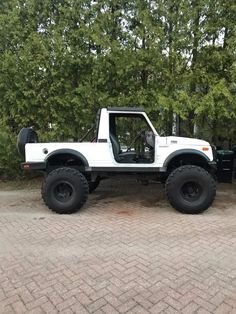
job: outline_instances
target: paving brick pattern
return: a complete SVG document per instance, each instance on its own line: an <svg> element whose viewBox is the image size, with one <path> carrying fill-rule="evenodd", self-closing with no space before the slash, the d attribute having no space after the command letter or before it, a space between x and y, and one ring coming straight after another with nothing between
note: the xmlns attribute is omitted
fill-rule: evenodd
<svg viewBox="0 0 236 314"><path fill-rule="evenodd" d="M66 313L97 313L131 313L135 314L158 313L172 314L177 313L196 313L200 314L215 313L236 313L236 186L219 186L217 198L212 208L203 214L196 216L183 215L173 210L165 199L162 186L158 184L143 186L129 179L123 181L104 181L81 211L71 216L62 216L53 213L43 206L38 189L32 192L24 191L0 192L0 313Z"/></svg>

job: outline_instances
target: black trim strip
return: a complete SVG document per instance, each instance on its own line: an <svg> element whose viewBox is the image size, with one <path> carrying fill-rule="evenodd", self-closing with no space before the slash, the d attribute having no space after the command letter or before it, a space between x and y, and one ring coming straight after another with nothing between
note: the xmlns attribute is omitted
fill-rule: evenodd
<svg viewBox="0 0 236 314"><path fill-rule="evenodd" d="M109 107L106 109L110 112L115 111L133 112L145 112L144 108L130 107Z"/></svg>
<svg viewBox="0 0 236 314"><path fill-rule="evenodd" d="M98 142L101 143L107 143L108 142L107 139L98 139Z"/></svg>
<svg viewBox="0 0 236 314"><path fill-rule="evenodd" d="M26 170L45 170L46 168L46 163L44 162L23 162L25 163L21 163L21 169Z"/></svg>
<svg viewBox="0 0 236 314"><path fill-rule="evenodd" d="M147 173L154 172L162 172L166 170L165 168L155 167L135 167L129 166L131 167L89 167L85 170L87 171L96 172L131 172L138 173L138 172L142 173L149 172Z"/></svg>

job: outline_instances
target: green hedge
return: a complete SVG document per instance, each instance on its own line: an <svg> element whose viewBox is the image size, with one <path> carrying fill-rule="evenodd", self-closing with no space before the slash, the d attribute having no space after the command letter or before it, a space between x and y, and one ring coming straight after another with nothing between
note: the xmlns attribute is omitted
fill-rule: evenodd
<svg viewBox="0 0 236 314"><path fill-rule="evenodd" d="M11 134L11 132L6 128L1 128L0 131L0 178L3 179L11 179L23 176L23 174L20 168L21 157L20 157L16 147L16 135Z"/></svg>

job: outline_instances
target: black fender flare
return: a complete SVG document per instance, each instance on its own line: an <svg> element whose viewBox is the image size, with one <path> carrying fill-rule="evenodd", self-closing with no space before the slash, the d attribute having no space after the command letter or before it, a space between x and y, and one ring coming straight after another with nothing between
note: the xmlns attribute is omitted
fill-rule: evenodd
<svg viewBox="0 0 236 314"><path fill-rule="evenodd" d="M58 149L48 154L45 160L46 164L50 158L56 156L56 155L69 154L74 156L82 161L84 167L89 167L89 164L87 160L83 154L75 150L71 149Z"/></svg>
<svg viewBox="0 0 236 314"><path fill-rule="evenodd" d="M205 160L208 164L210 161L209 157L205 154L204 153L199 151L200 150L192 149L182 149L175 151L170 154L165 160L163 166L163 167L167 167L171 160L172 160L177 157L181 155L196 155L205 159Z"/></svg>

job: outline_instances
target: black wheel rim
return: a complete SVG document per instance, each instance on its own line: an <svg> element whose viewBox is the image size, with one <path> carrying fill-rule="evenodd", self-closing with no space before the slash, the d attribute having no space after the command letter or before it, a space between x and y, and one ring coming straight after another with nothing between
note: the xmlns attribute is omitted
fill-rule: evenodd
<svg viewBox="0 0 236 314"><path fill-rule="evenodd" d="M184 199L191 202L194 201L196 201L201 197L202 193L202 188L198 183L193 181L189 181L189 182L184 183L181 188L181 193Z"/></svg>
<svg viewBox="0 0 236 314"><path fill-rule="evenodd" d="M74 192L74 188L73 187L69 182L63 182L65 181L61 182L60 182L55 185L53 190L53 194L57 201L64 203L65 203L71 200L73 196Z"/></svg>

